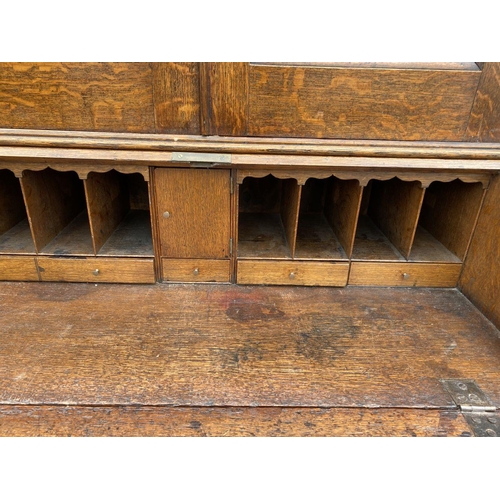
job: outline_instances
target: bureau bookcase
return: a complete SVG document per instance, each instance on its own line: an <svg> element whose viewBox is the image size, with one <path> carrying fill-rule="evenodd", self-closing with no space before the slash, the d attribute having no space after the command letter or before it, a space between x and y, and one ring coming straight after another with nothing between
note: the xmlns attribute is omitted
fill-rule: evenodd
<svg viewBox="0 0 500 500"><path fill-rule="evenodd" d="M500 421L500 299L500 63L0 63L0 332L0 434L10 435L500 435L500 427L473 428L447 387L466 387L474 380L489 398L486 417Z"/></svg>

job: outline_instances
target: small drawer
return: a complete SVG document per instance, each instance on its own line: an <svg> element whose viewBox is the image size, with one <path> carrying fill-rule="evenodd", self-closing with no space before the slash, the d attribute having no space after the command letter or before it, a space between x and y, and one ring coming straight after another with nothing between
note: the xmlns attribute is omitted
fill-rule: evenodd
<svg viewBox="0 0 500 500"><path fill-rule="evenodd" d="M38 264L41 280L46 281L84 282L107 283L155 283L155 278L154 263L153 259L101 258L89 258L85 259L65 258L46 258L38 257Z"/></svg>
<svg viewBox="0 0 500 500"><path fill-rule="evenodd" d="M349 264L346 262L310 262L288 261L266 260L238 260L237 282L241 284L264 284L287 285L326 286L337 286L341 287L346 285L349 271Z"/></svg>
<svg viewBox="0 0 500 500"><path fill-rule="evenodd" d="M34 257L14 256L2 256L0 259L0 281L39 281L39 277L36 266Z"/></svg>
<svg viewBox="0 0 500 500"><path fill-rule="evenodd" d="M172 259L164 258L162 261L162 273L164 282L180 282L184 283L197 282L230 282L230 260L194 259Z"/></svg>
<svg viewBox="0 0 500 500"><path fill-rule="evenodd" d="M349 285L371 286L394 286L417 287L456 287L461 270L462 264L438 264L393 262L389 263L383 262L376 263L366 262L352 262L349 280Z"/></svg>

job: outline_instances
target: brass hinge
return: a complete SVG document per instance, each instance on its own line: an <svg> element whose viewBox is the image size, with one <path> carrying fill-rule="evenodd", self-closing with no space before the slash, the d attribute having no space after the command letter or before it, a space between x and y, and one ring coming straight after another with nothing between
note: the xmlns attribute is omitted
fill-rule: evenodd
<svg viewBox="0 0 500 500"><path fill-rule="evenodd" d="M216 164L232 164L232 158L231 154L204 153L182 152L173 152L171 160L173 162L186 162L194 164L204 164L205 168L207 163Z"/></svg>
<svg viewBox="0 0 500 500"><path fill-rule="evenodd" d="M230 238L229 243L229 253L232 258L233 252L233 238Z"/></svg>
<svg viewBox="0 0 500 500"><path fill-rule="evenodd" d="M466 421L471 428L475 436L485 436L496 437L500 436L500 417L496 415L496 406L492 405L489 399L473 380L453 379L455 380L441 380L441 382L461 411Z"/></svg>
<svg viewBox="0 0 500 500"><path fill-rule="evenodd" d="M230 180L230 194L232 195L234 192L234 177L235 176L231 175Z"/></svg>

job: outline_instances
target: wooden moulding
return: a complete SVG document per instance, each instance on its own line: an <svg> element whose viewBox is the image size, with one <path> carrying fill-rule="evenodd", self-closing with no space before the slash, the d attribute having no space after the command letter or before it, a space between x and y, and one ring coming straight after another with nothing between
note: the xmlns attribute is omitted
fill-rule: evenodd
<svg viewBox="0 0 500 500"><path fill-rule="evenodd" d="M392 286L415 287L448 287L453 288L457 286L458 280L461 270L461 264L435 264L395 262L352 262L348 282L349 285L367 286Z"/></svg>
<svg viewBox="0 0 500 500"><path fill-rule="evenodd" d="M226 283L230 282L230 270L231 262L227 260L193 259L168 259L162 258L162 271L163 281L168 282L193 283L200 283L221 282Z"/></svg>
<svg viewBox="0 0 500 500"><path fill-rule="evenodd" d="M104 258L104 257L79 259L63 258L38 257L37 260L41 281L55 281L78 282L101 283L156 283L153 259Z"/></svg>
<svg viewBox="0 0 500 500"><path fill-rule="evenodd" d="M321 286L332 286L341 287L346 286L349 270L349 263L345 262L315 262L250 260L239 260L237 267L237 283L242 284L259 284L290 285Z"/></svg>
<svg viewBox="0 0 500 500"><path fill-rule="evenodd" d="M193 135L171 134L121 133L57 130L0 129L0 149L1 157L8 157L8 148L20 148L30 157L29 150L40 153L40 149L77 149L81 156L86 155L91 159L101 150L110 150L114 153L131 151L150 152L212 152L217 153L265 155L331 156L367 158L418 158L430 160L441 159L469 159L498 161L500 157L500 147L498 143L399 141L292 138L199 136ZM113 157L108 156L109 161L113 161ZM156 157L150 156L151 161Z"/></svg>
<svg viewBox="0 0 500 500"><path fill-rule="evenodd" d="M94 255L87 215L83 183L74 172L58 172L51 169L47 169L39 172L29 171L25 172L21 180L22 189L35 245L37 253L62 254Z"/></svg>

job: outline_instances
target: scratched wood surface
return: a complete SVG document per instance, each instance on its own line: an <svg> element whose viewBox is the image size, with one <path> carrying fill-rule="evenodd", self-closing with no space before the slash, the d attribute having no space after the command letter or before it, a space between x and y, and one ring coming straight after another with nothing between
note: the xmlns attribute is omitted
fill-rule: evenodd
<svg viewBox="0 0 500 500"><path fill-rule="evenodd" d="M127 285L36 283L1 283L0 288L0 404L121 405L339 407L363 407L456 409L438 380L446 378L474 378L495 405L500 405L500 332L457 290L427 289L260 287L224 285Z"/></svg>
<svg viewBox="0 0 500 500"><path fill-rule="evenodd" d="M0 64L0 127L11 128L20 128L131 132L155 132L152 84L152 71L149 63L9 63L5 62Z"/></svg>
<svg viewBox="0 0 500 500"><path fill-rule="evenodd" d="M115 407L43 406L1 405L0 410L0 436L105 436L138 436L142 437L179 436L203 437L208 436L224 437L263 436L271 437L296 436L310 437L317 436L412 436L433 437L456 436L468 437L472 434L462 415L457 411L395 409L253 408L199 408L145 407Z"/></svg>

